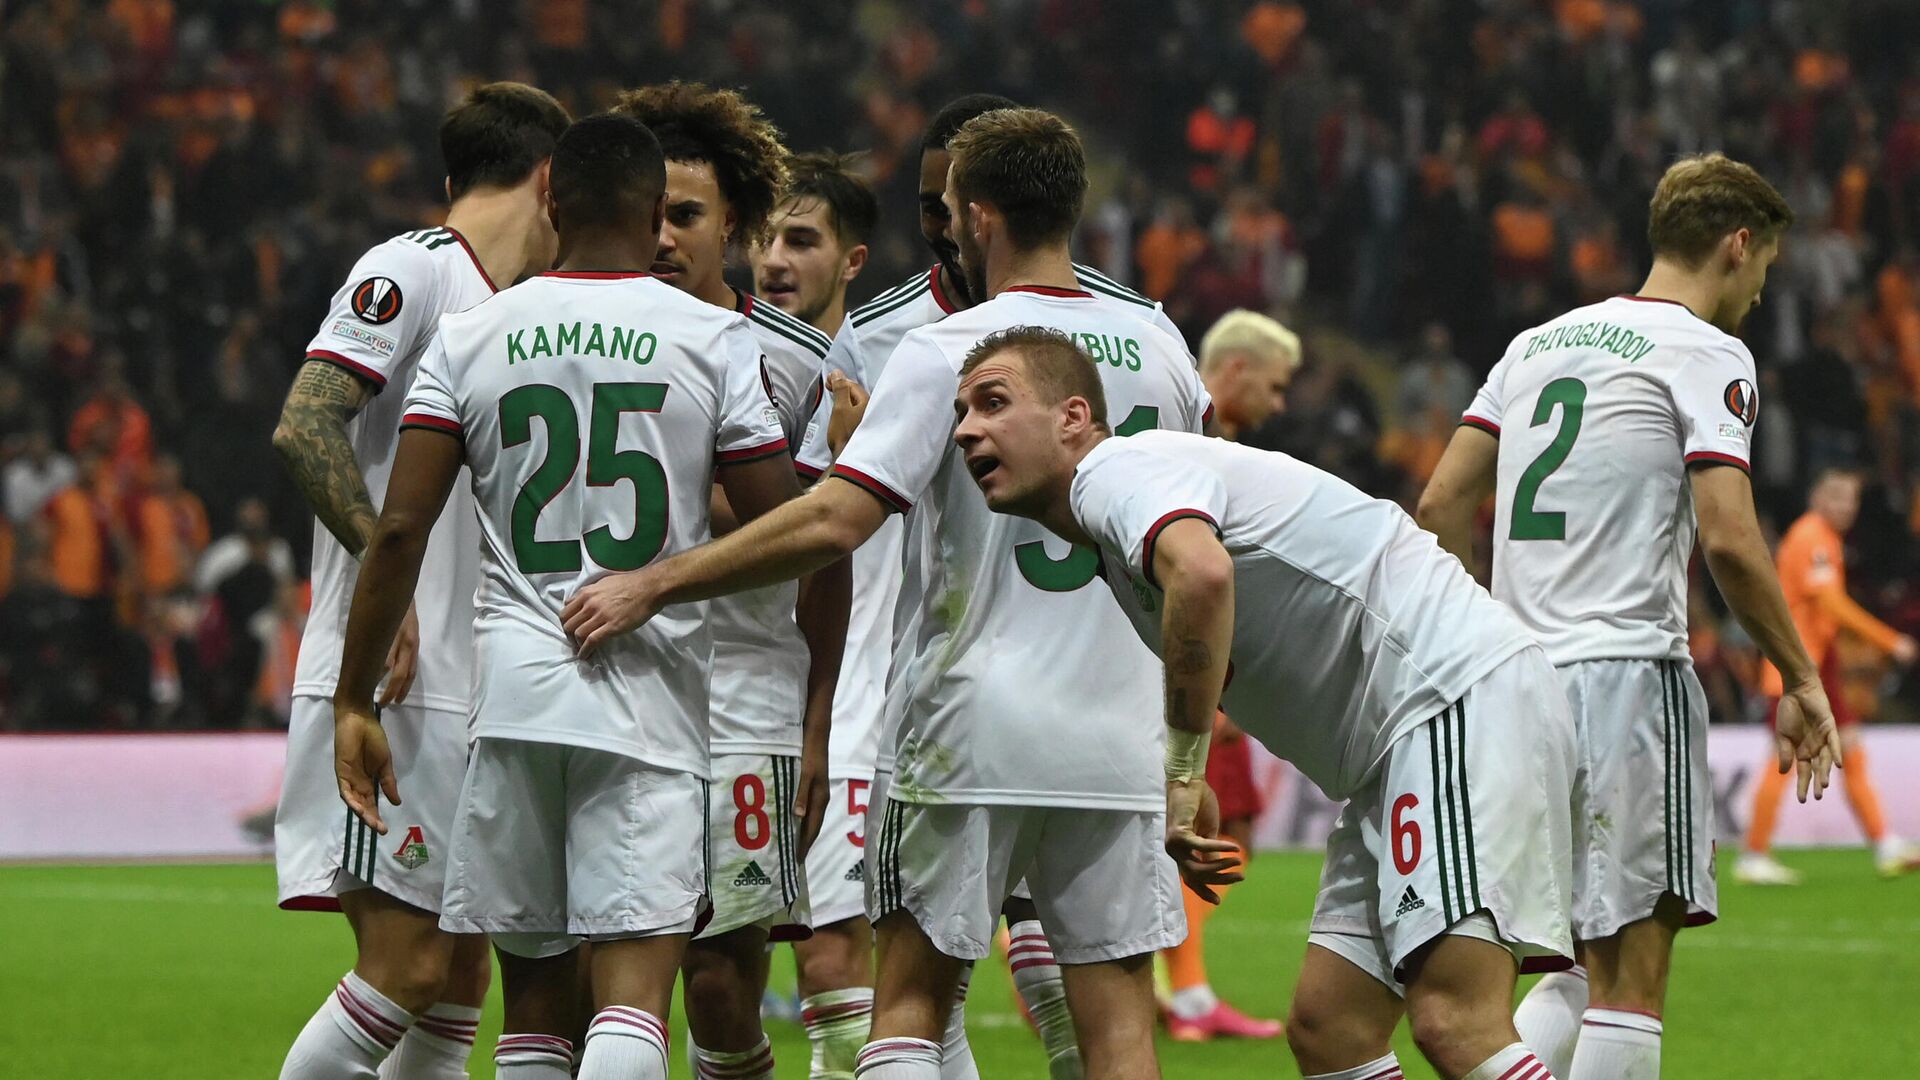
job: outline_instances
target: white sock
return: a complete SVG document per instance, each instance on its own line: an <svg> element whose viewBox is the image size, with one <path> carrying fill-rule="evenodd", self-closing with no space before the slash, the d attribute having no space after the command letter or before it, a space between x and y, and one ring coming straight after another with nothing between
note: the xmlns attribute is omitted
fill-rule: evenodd
<svg viewBox="0 0 1920 1080"><path fill-rule="evenodd" d="M1389 1054L1356 1068L1334 1073L1318 1074L1306 1077L1305 1080L1405 1080L1401 1067L1393 1053Z"/></svg>
<svg viewBox="0 0 1920 1080"><path fill-rule="evenodd" d="M1082 1075L1081 1062L1071 1016L1068 1009L1061 972L1040 923L1034 919L1010 925L1009 964L1015 986L1037 1027L1048 1057L1051 1080L1078 1080Z"/></svg>
<svg viewBox="0 0 1920 1080"><path fill-rule="evenodd" d="M415 1018L350 971L345 975L333 993L308 1022L289 1051L280 1075L282 1080L375 1080L381 1063L405 1035Z"/></svg>
<svg viewBox="0 0 1920 1080"><path fill-rule="evenodd" d="M658 1018L641 1009L625 1006L607 1006L596 1014L589 1028L578 1075L579 1080L666 1080L668 1069L668 1036L666 1027Z"/></svg>
<svg viewBox="0 0 1920 1080"><path fill-rule="evenodd" d="M1577 1042L1580 1036L1582 1016L1587 1007L1589 988L1584 968L1576 966L1566 971L1549 974L1542 978L1523 999L1515 1012L1514 1023L1522 1039L1548 1068L1559 1076L1569 1076Z"/></svg>
<svg viewBox="0 0 1920 1080"><path fill-rule="evenodd" d="M481 1009L473 1007L438 1002L417 1017L414 1024L379 1070L381 1080L467 1080L466 1067L473 1050Z"/></svg>
<svg viewBox="0 0 1920 1080"><path fill-rule="evenodd" d="M693 1046L694 1071L697 1080L771 1080L774 1070L774 1057L769 1040L764 1034L758 1045L744 1052L716 1052Z"/></svg>
<svg viewBox="0 0 1920 1080"><path fill-rule="evenodd" d="M1170 997L1170 1010L1177 1017L1184 1019L1195 1019L1205 1015L1218 1006L1219 1000L1209 985L1205 983L1173 991Z"/></svg>
<svg viewBox="0 0 1920 1080"><path fill-rule="evenodd" d="M1472 1070L1461 1080L1553 1080L1553 1075L1524 1043L1514 1043L1504 1048Z"/></svg>
<svg viewBox="0 0 1920 1080"><path fill-rule="evenodd" d="M851 1080L858 1053L870 1034L873 994L872 988L855 987L812 995L802 1001L802 1018L812 1049L809 1080Z"/></svg>
<svg viewBox="0 0 1920 1080"><path fill-rule="evenodd" d="M972 1055L966 1027L965 1008L973 967L970 963L960 970L955 994L941 1046L940 1080L979 1080L980 1074Z"/></svg>
<svg viewBox="0 0 1920 1080"><path fill-rule="evenodd" d="M1574 1080L1659 1080L1663 1025L1661 1019L1644 1013L1612 1009L1590 1008L1585 1013L1581 1032L1568 1077Z"/></svg>
<svg viewBox="0 0 1920 1080"><path fill-rule="evenodd" d="M1902 853L1906 845L1904 839L1888 831L1875 845L1876 849L1876 858L1884 860L1893 859Z"/></svg>
<svg viewBox="0 0 1920 1080"><path fill-rule="evenodd" d="M497 1080L570 1080L573 1061L573 1046L571 1040L557 1036L538 1034L502 1034L497 1042L494 1052Z"/></svg>
<svg viewBox="0 0 1920 1080"><path fill-rule="evenodd" d="M855 1075L858 1080L936 1080L941 1074L941 1049L939 1045L927 1040L911 1038L887 1038L869 1042L858 1053Z"/></svg>

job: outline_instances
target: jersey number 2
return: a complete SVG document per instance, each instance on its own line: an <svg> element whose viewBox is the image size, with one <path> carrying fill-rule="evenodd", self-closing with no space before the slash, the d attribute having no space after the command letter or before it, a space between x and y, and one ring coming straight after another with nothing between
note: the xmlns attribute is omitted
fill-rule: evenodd
<svg viewBox="0 0 1920 1080"><path fill-rule="evenodd" d="M531 419L538 416L546 428L547 454L516 495L511 516L511 537L516 563L522 574L577 572L582 568L581 543L599 566L616 571L634 570L650 561L665 546L668 512L668 479L659 460L641 450L616 450L620 418L628 412L658 413L669 390L663 383L606 383L593 386L587 453L587 484L604 488L625 479L632 484L634 525L626 538L616 537L609 525L600 525L573 539L542 540L535 538L539 514L575 476L581 452L578 416L572 399L560 388L544 384L522 385L501 397L499 407L503 446L516 447L532 439Z"/></svg>
<svg viewBox="0 0 1920 1080"><path fill-rule="evenodd" d="M1015 546L1014 553L1016 564L1024 579L1036 588L1050 592L1072 592L1089 584L1098 575L1099 561L1097 550L1075 544L1067 555L1057 559L1049 556L1042 541L1029 541ZM1157 427L1159 409L1154 406L1141 405L1135 407L1114 431L1116 436L1125 436Z"/></svg>
<svg viewBox="0 0 1920 1080"><path fill-rule="evenodd" d="M1515 489L1510 534L1511 540L1563 540L1565 536L1565 512L1539 511L1534 506L1541 484L1564 463L1579 435L1587 389L1583 381L1573 378L1562 378L1549 383L1541 390L1530 425L1536 428L1550 420L1555 404L1561 407L1560 425L1553 439L1523 472Z"/></svg>

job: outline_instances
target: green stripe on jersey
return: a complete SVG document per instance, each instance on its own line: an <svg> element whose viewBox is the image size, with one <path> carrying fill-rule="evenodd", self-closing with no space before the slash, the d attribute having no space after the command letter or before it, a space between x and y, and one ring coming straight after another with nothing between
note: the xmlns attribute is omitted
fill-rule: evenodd
<svg viewBox="0 0 1920 1080"><path fill-rule="evenodd" d="M852 317L853 325L858 327L899 309L923 295L932 287L926 275L922 275L917 283L912 283L883 296L855 311Z"/></svg>
<svg viewBox="0 0 1920 1080"><path fill-rule="evenodd" d="M1073 264L1077 280L1087 290L1149 308L1157 307L1155 302L1089 267L1076 263Z"/></svg>
<svg viewBox="0 0 1920 1080"><path fill-rule="evenodd" d="M822 359L826 356L827 348L815 341L796 332L789 327L775 320L760 317L761 305L755 304L749 320L806 349Z"/></svg>

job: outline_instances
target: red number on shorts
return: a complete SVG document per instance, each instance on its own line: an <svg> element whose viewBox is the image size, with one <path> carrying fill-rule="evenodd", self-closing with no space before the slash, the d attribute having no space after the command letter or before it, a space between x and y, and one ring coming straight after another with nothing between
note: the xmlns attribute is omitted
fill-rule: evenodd
<svg viewBox="0 0 1920 1080"><path fill-rule="evenodd" d="M737 811L735 823L736 841L742 849L751 851L764 847L770 839L771 823L765 808L765 784L758 774L745 774L736 778L732 789Z"/></svg>
<svg viewBox="0 0 1920 1080"><path fill-rule="evenodd" d="M1403 815L1409 810L1418 807L1419 801L1415 795L1407 793L1396 799L1392 807L1391 828L1391 841L1394 863L1398 872L1403 875L1410 874L1418 864L1421 851L1421 835L1418 821L1405 819ZM1403 846L1403 837L1407 841Z"/></svg>
<svg viewBox="0 0 1920 1080"><path fill-rule="evenodd" d="M845 834L853 846L864 848L864 828L868 807L867 795L870 785L868 780L848 779L847 784L848 812L856 826Z"/></svg>

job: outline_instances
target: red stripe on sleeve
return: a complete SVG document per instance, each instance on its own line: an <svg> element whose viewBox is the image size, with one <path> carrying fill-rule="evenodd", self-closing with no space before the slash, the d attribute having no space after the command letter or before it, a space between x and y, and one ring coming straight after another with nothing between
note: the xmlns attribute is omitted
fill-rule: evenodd
<svg viewBox="0 0 1920 1080"><path fill-rule="evenodd" d="M784 437L770 443L755 447L719 451L716 456L716 462L723 464L738 464L758 460L788 451L788 443Z"/></svg>
<svg viewBox="0 0 1920 1080"><path fill-rule="evenodd" d="M1745 472L1750 472L1749 464L1744 460L1732 455L1708 451L1700 451L1685 455L1684 461L1688 464L1722 464L1736 467Z"/></svg>
<svg viewBox="0 0 1920 1080"><path fill-rule="evenodd" d="M860 471L837 463L831 470L831 474L863 488L896 511L904 514L912 509L912 503L882 482Z"/></svg>
<svg viewBox="0 0 1920 1080"><path fill-rule="evenodd" d="M385 375L374 369L336 352L325 350L309 350L305 358L309 360L318 360L335 364L372 383L377 391L384 389L387 380Z"/></svg>
<svg viewBox="0 0 1920 1080"><path fill-rule="evenodd" d="M1501 430L1500 425L1484 418L1469 414L1464 416L1460 422L1460 426L1470 426L1484 431L1496 437L1500 436Z"/></svg>
<svg viewBox="0 0 1920 1080"><path fill-rule="evenodd" d="M826 471L795 459L795 472L804 479L809 481L816 480Z"/></svg>
<svg viewBox="0 0 1920 1080"><path fill-rule="evenodd" d="M414 427L438 431L457 436L463 434L463 427L459 422L435 415L415 412L403 415L400 425L403 428Z"/></svg>
<svg viewBox="0 0 1920 1080"><path fill-rule="evenodd" d="M1218 535L1219 526L1209 513L1193 508L1185 508L1172 511L1160 517L1148 530L1143 541L1143 556L1142 567L1148 582L1158 587L1158 583L1153 569L1153 550L1159 535L1169 525L1178 520L1189 518L1203 520L1209 524Z"/></svg>

